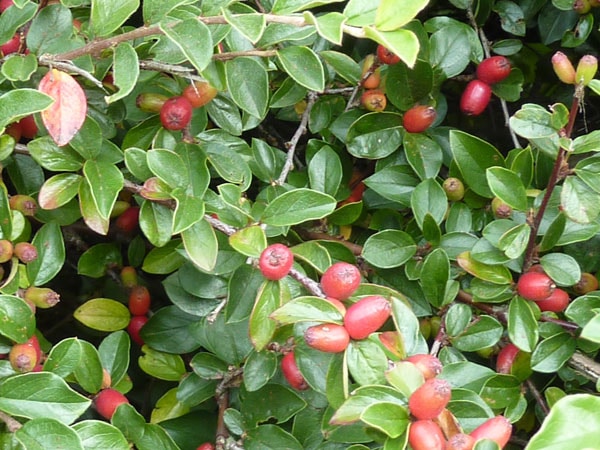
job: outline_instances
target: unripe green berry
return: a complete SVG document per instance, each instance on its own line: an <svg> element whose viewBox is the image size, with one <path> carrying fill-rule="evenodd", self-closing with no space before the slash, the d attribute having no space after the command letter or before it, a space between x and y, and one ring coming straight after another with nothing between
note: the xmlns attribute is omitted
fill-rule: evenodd
<svg viewBox="0 0 600 450"><path fill-rule="evenodd" d="M552 65L555 72L558 77L563 83L570 84L575 84L576 80L576 74L575 69L572 64L568 58L564 53L560 52L556 52L552 57Z"/></svg>
<svg viewBox="0 0 600 450"><path fill-rule="evenodd" d="M452 177L448 177L443 183L443 188L446 193L448 200L453 201L459 201L463 199L465 190L464 185L460 179Z"/></svg>
<svg viewBox="0 0 600 450"><path fill-rule="evenodd" d="M591 55L584 55L580 60L577 66L576 73L576 82L586 87L594 77L597 71L598 66L598 62L597 58Z"/></svg>
<svg viewBox="0 0 600 450"><path fill-rule="evenodd" d="M163 105L168 98L167 96L161 94L155 93L142 93L137 96L136 101L136 106L141 110L145 112L152 113L159 113Z"/></svg>
<svg viewBox="0 0 600 450"><path fill-rule="evenodd" d="M24 299L32 303L37 307L45 309L55 306L60 300L60 295L51 289L47 288L35 287L33 286L26 289L24 295Z"/></svg>

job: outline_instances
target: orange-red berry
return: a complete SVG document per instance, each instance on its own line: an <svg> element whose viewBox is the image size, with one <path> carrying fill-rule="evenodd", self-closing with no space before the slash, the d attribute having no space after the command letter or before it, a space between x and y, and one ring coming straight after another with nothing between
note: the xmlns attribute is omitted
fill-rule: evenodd
<svg viewBox="0 0 600 450"><path fill-rule="evenodd" d="M345 262L337 262L328 268L324 273L321 279L321 286L326 296L335 298L339 300L344 300L351 296L359 287L361 280L360 272L356 266Z"/></svg>
<svg viewBox="0 0 600 450"><path fill-rule="evenodd" d="M284 244L277 243L269 246L261 253L259 260L259 268L264 277L270 280L279 280L287 276L293 265L294 260L291 250Z"/></svg>
<svg viewBox="0 0 600 450"><path fill-rule="evenodd" d="M364 339L377 330L384 324L391 314L391 305L388 299L382 296L376 295L362 298L347 309L344 319L344 326L352 339Z"/></svg>
<svg viewBox="0 0 600 450"><path fill-rule="evenodd" d="M350 341L349 335L346 329L340 325L329 323L312 326L305 330L304 337L307 344L313 348L324 352L333 353L343 352L347 347Z"/></svg>
<svg viewBox="0 0 600 450"><path fill-rule="evenodd" d="M94 399L94 405L98 413L105 419L110 420L114 414L118 406L125 403L129 403L127 397L117 390L111 388L107 388L100 391Z"/></svg>
<svg viewBox="0 0 600 450"><path fill-rule="evenodd" d="M427 380L410 395L408 406L412 415L418 419L424 420L437 418L450 400L451 396L451 385L445 380L437 378L433 378Z"/></svg>

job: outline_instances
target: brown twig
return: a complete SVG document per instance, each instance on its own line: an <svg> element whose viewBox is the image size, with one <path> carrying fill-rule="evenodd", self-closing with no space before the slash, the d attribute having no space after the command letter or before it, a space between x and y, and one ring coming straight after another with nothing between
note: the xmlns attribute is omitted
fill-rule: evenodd
<svg viewBox="0 0 600 450"><path fill-rule="evenodd" d="M1 411L0 412L0 421L4 422L6 425L9 432L13 433L20 429L23 425L9 415Z"/></svg>
<svg viewBox="0 0 600 450"><path fill-rule="evenodd" d="M351 251L356 257L362 254L363 247L359 245L352 242L346 240L342 237L329 235L330 234L301 229L300 228L296 230L301 237L306 240L321 240L337 242L343 245Z"/></svg>
<svg viewBox="0 0 600 450"><path fill-rule="evenodd" d="M545 400L531 379L527 379L525 383L526 383L527 388L534 398L545 416L549 414L550 410Z"/></svg>

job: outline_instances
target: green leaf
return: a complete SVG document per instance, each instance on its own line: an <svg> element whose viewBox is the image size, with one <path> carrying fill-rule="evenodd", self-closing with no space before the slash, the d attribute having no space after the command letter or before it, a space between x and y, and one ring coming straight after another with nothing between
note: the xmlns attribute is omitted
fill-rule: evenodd
<svg viewBox="0 0 600 450"><path fill-rule="evenodd" d="M329 267L332 265L332 260L330 255L326 248L317 241L311 240L294 246L291 249L294 255L294 258L302 260L322 273Z"/></svg>
<svg viewBox="0 0 600 450"><path fill-rule="evenodd" d="M113 450L127 450L131 447L119 429L112 425L103 421L97 420L84 420L73 425L72 428L78 435L85 450L100 450L109 448Z"/></svg>
<svg viewBox="0 0 600 450"><path fill-rule="evenodd" d="M244 401L241 406L241 412L248 424L254 426L259 423L268 420L272 420L278 423L284 423L300 411L306 407L306 402L297 394L290 389L280 384L268 384L259 390L247 393Z"/></svg>
<svg viewBox="0 0 600 450"><path fill-rule="evenodd" d="M521 382L515 377L511 375L498 374L487 379L479 394L484 401L493 409L502 409L508 407L518 400L521 390Z"/></svg>
<svg viewBox="0 0 600 450"><path fill-rule="evenodd" d="M430 178L423 181L416 186L411 195L411 207L413 211L416 222L422 229L425 216L429 214L434 219L437 224L441 224L445 216L448 207L448 203L446 195L440 184L434 178Z"/></svg>
<svg viewBox="0 0 600 450"><path fill-rule="evenodd" d="M256 350L261 351L272 339L277 327L275 320L271 319L271 315L284 303L288 300L289 294L286 290L283 284L278 281L267 281L263 283L258 293L254 306L250 315L249 331L251 340Z"/></svg>
<svg viewBox="0 0 600 450"><path fill-rule="evenodd" d="M365 35L369 38L382 45L401 58L407 66L412 68L416 61L420 46L419 41L415 34L411 31L406 29L397 29L393 31L383 31L373 27L368 26L364 28Z"/></svg>
<svg viewBox="0 0 600 450"><path fill-rule="evenodd" d="M336 411L329 421L332 424L346 425L358 421L363 411L370 405L385 402L389 402L403 406L407 404L407 400L403 394L393 387L382 385L375 385L373 386L360 386L351 393L340 407Z"/></svg>
<svg viewBox="0 0 600 450"><path fill-rule="evenodd" d="M81 175L70 173L64 173L62 174L58 174L48 178L42 186L38 195L38 204L44 209L56 209L66 204L76 196L79 190L79 186L83 178Z"/></svg>
<svg viewBox="0 0 600 450"><path fill-rule="evenodd" d="M502 336L504 329L498 320L490 316L482 315L479 319L471 323L462 334L452 339L452 343L458 350L471 352L495 345Z"/></svg>
<svg viewBox="0 0 600 450"><path fill-rule="evenodd" d="M483 280L496 284L508 284L512 282L512 276L509 270L505 266L499 265L496 266L482 263L477 261L471 256L471 252L467 251L458 255L456 259L459 266L472 275Z"/></svg>
<svg viewBox="0 0 600 450"><path fill-rule="evenodd" d="M128 308L120 302L106 298L95 298L87 301L76 309L73 315L78 321L91 328L96 330L110 332L120 330L127 327L131 318Z"/></svg>
<svg viewBox="0 0 600 450"><path fill-rule="evenodd" d="M79 365L81 360L82 350L82 340L75 338L67 338L53 346L43 366L44 371L52 372L61 377L65 378L72 374Z"/></svg>
<svg viewBox="0 0 600 450"><path fill-rule="evenodd" d="M25 81L29 80L31 76L38 68L36 56L32 54L27 55L13 54L7 58L1 68L1 73L7 79L11 81Z"/></svg>
<svg viewBox="0 0 600 450"><path fill-rule="evenodd" d="M361 421L392 438L400 437L407 429L409 422L409 414L406 407L388 402L380 402L368 406L363 412L360 417Z"/></svg>
<svg viewBox="0 0 600 450"><path fill-rule="evenodd" d="M517 36L524 36L526 31L526 23L523 11L518 4L507 0L500 0L494 4L494 11L497 12L500 18L502 29L511 34Z"/></svg>
<svg viewBox="0 0 600 450"><path fill-rule="evenodd" d="M80 353L79 363L74 370L74 374L78 384L86 391L90 393L96 393L101 390L103 379L103 370L97 349L91 343L81 340L79 349Z"/></svg>
<svg viewBox="0 0 600 450"><path fill-rule="evenodd" d="M320 36L337 45L342 45L343 33L343 26L346 20L345 16L338 12L331 12L318 16L314 16L312 12L305 12L304 15L305 20L309 23L315 25L316 29Z"/></svg>
<svg viewBox="0 0 600 450"><path fill-rule="evenodd" d="M170 241L162 247L152 249L146 256L143 261L142 270L152 274L168 274L176 270L184 264L186 260L184 256L179 253L178 249L181 244L181 240L175 239Z"/></svg>
<svg viewBox="0 0 600 450"><path fill-rule="evenodd" d="M336 206L336 202L334 198L329 195L308 189L300 188L285 193L276 198L268 204L263 213L262 222L268 225L277 226L286 226L293 225L308 221L322 218L333 212Z"/></svg>
<svg viewBox="0 0 600 450"><path fill-rule="evenodd" d="M213 270L217 262L218 250L218 244L214 230L206 220L200 220L182 232L181 235L186 252L193 263L199 268L204 271L209 272Z"/></svg>
<svg viewBox="0 0 600 450"><path fill-rule="evenodd" d="M586 323L581 332L580 337L596 343L600 343L600 315L596 314Z"/></svg>
<svg viewBox="0 0 600 450"><path fill-rule="evenodd" d="M41 450L48 450L60 448L68 448L74 450L84 450L81 440L75 431L63 423L53 418L45 417L33 419L24 424L15 434L16 439L25 447L22 448Z"/></svg>
<svg viewBox="0 0 600 450"><path fill-rule="evenodd" d="M36 234L31 242L38 250L38 255L37 259L27 265L27 275L31 284L37 286L43 285L53 279L59 272L63 266L65 259L65 248L61 228L56 222L49 222L41 227Z"/></svg>
<svg viewBox="0 0 600 450"><path fill-rule="evenodd" d="M269 100L269 82L265 66L256 60L248 57L239 57L226 62L225 68L228 90L233 100L241 109L258 118L262 118L265 116Z"/></svg>
<svg viewBox="0 0 600 450"><path fill-rule="evenodd" d="M335 196L341 183L342 177L342 164L338 155L330 146L324 146L311 158L308 168L308 172L311 188L329 195Z"/></svg>
<svg viewBox="0 0 600 450"><path fill-rule="evenodd" d="M33 113L41 111L45 109L53 103L53 99L47 95L34 89L12 89L0 96L0 130L7 125Z"/></svg>
<svg viewBox="0 0 600 450"><path fill-rule="evenodd" d="M503 167L490 167L486 169L486 176L489 187L493 194L514 209L520 211L524 211L528 208L526 191L520 177L512 171Z"/></svg>
<svg viewBox="0 0 600 450"><path fill-rule="evenodd" d="M26 342L35 332L35 317L31 309L25 301L18 297L10 295L0 295L0 309L3 319L0 323L0 334L13 341L20 343Z"/></svg>
<svg viewBox="0 0 600 450"><path fill-rule="evenodd" d="M421 133L405 133L404 138L403 145L408 162L421 180L425 180L429 178L435 178L438 174L442 165L443 159L443 155L442 148L432 139Z"/></svg>
<svg viewBox="0 0 600 450"><path fill-rule="evenodd" d="M114 84L119 88L118 92L104 98L108 104L112 103L125 97L131 93L135 86L139 76L139 67L137 54L132 45L126 42L122 42L115 48L113 56L113 74Z"/></svg>
<svg viewBox="0 0 600 450"><path fill-rule="evenodd" d="M593 448L597 440L597 431L600 426L600 419L596 413L600 405L600 398L589 394L571 394L563 398L554 404L549 414L544 420L541 427L533 436L527 445L526 450L561 450L567 448Z"/></svg>
<svg viewBox="0 0 600 450"><path fill-rule="evenodd" d="M77 269L79 274L88 276L92 278L99 278L105 275L108 269L111 269L122 266L122 257L120 248L116 245L112 243L104 243L100 244L97 244L91 247L82 254L77 265Z"/></svg>
<svg viewBox="0 0 600 450"><path fill-rule="evenodd" d="M171 305L159 309L149 320L142 329L140 334L145 343L154 350L175 354L189 353L198 348L202 344L197 341L193 335L194 327L199 325L197 316L186 313L179 308Z"/></svg>
<svg viewBox="0 0 600 450"><path fill-rule="evenodd" d="M150 149L146 154L148 167L151 172L172 188L180 187L185 189L189 184L188 170L182 158L174 151L163 149Z"/></svg>
<svg viewBox="0 0 600 450"><path fill-rule="evenodd" d="M278 14L289 14L307 9L309 9L324 5L328 5L332 3L343 1L344 0L275 0L273 5L272 12Z"/></svg>
<svg viewBox="0 0 600 450"><path fill-rule="evenodd" d="M447 299L446 292L450 275L450 262L448 256L444 250L439 248L428 254L423 264L421 275L421 286L426 297L429 302L436 307L440 307L452 299Z"/></svg>
<svg viewBox="0 0 600 450"><path fill-rule="evenodd" d="M84 163L83 171L87 185L89 186L91 194L97 209L101 217L105 219L109 217L119 193L123 187L124 178L122 172L113 164L89 160Z"/></svg>
<svg viewBox="0 0 600 450"><path fill-rule="evenodd" d="M384 373L388 366L387 357L380 345L373 340L367 339L351 341L346 350L345 356L349 372L355 382L362 386L367 385L381 384L385 383L385 378Z"/></svg>
<svg viewBox="0 0 600 450"><path fill-rule="evenodd" d="M302 46L289 46L277 51L278 60L285 72L300 85L305 87L310 90L320 92L324 90L325 86L325 78L324 69L322 64L318 57L310 48Z"/></svg>
<svg viewBox="0 0 600 450"><path fill-rule="evenodd" d="M457 130L450 130L450 145L454 159L462 175L462 178L471 189L479 195L488 198L494 197L487 181L486 170L490 167L504 165L504 159L500 152L490 144L476 137Z"/></svg>
<svg viewBox="0 0 600 450"><path fill-rule="evenodd" d="M510 229L501 236L498 242L498 248L504 252L506 256L512 259L516 259L523 254L527 247L530 235L530 228L528 224L520 224Z"/></svg>
<svg viewBox="0 0 600 450"><path fill-rule="evenodd" d="M576 342L569 333L564 332L560 332L542 341L535 349L531 357L531 366L534 371L544 373L548 373L557 372L567 361L573 354L576 348Z"/></svg>
<svg viewBox="0 0 600 450"><path fill-rule="evenodd" d="M60 147L48 136L44 136L33 140L28 143L28 148L33 159L44 168L51 171L79 171L83 165L84 161L83 157L69 146Z"/></svg>
<svg viewBox="0 0 600 450"><path fill-rule="evenodd" d="M525 352L532 352L536 345L539 337L538 324L531 306L525 300L516 295L511 301L509 306L508 321L508 331L511 342Z"/></svg>
<svg viewBox="0 0 600 450"><path fill-rule="evenodd" d="M287 450L301 450L304 448L300 442L291 434L280 427L273 425L267 424L251 429L247 434L246 441L247 443L245 448L249 450L276 450L285 448Z"/></svg>
<svg viewBox="0 0 600 450"><path fill-rule="evenodd" d="M170 208L152 201L146 200L141 205L139 220L140 227L143 233L154 246L161 247L167 244L170 240L172 234L173 216L173 212Z"/></svg>
<svg viewBox="0 0 600 450"><path fill-rule="evenodd" d="M174 26L170 26L171 22L160 22L160 28L164 33L183 53L196 70L201 72L208 66L211 61L213 44L210 31L204 23L194 18L181 21ZM197 45L200 41L203 45Z"/></svg>
<svg viewBox="0 0 600 450"><path fill-rule="evenodd" d="M343 318L340 312L334 304L327 300L322 298L305 296L307 297L298 297L291 300L284 304L268 316L277 322L279 326L296 323L302 321L326 322L331 323L342 324Z"/></svg>
<svg viewBox="0 0 600 450"><path fill-rule="evenodd" d="M224 17L230 25L251 41L249 42L256 43L261 38L266 26L266 20L264 14L253 13L243 14L233 14L229 9L223 8L222 11Z"/></svg>
<svg viewBox="0 0 600 450"><path fill-rule="evenodd" d="M558 286L573 286L581 279L581 270L579 264L572 256L561 253L550 253L545 255L540 259L540 263L544 269L544 270L555 282Z"/></svg>
<svg viewBox="0 0 600 450"><path fill-rule="evenodd" d="M410 235L400 230L385 230L369 236L363 247L362 255L368 263L376 267L383 268L389 268L398 267L405 263L413 257L417 251L417 247L414 241Z"/></svg>
<svg viewBox="0 0 600 450"><path fill-rule="evenodd" d="M320 51L319 55L324 59L326 63L333 67L338 75L353 85L357 84L361 75L361 69L358 63L347 55L343 53L330 50ZM303 92L300 99L304 98L306 92ZM292 104L296 104L296 100L290 104ZM271 107L275 107L275 105L271 103Z"/></svg>
<svg viewBox="0 0 600 450"><path fill-rule="evenodd" d="M104 338L98 347L99 354L103 368L109 372L113 385L118 383L126 376L130 360L130 340L128 334L124 331L117 331L110 334Z"/></svg>
<svg viewBox="0 0 600 450"><path fill-rule="evenodd" d="M408 3L401 8L398 8L398 4L396 0L381 0L376 12L375 21L375 25L378 30L385 31L392 31L397 29L408 23L417 16L417 14L427 6L429 0L420 0Z"/></svg>
<svg viewBox="0 0 600 450"><path fill-rule="evenodd" d="M566 214L568 218L578 223L585 224L592 222L597 218L600 213L600 194L593 191L579 178L574 176L568 176L564 182L560 195L562 211Z"/></svg>
<svg viewBox="0 0 600 450"><path fill-rule="evenodd" d="M180 355L167 353L152 349L145 344L142 348L142 355L138 360L139 367L145 372L155 378L168 381L179 381L186 373L185 365Z"/></svg>
<svg viewBox="0 0 600 450"><path fill-rule="evenodd" d="M62 378L50 372L40 372L18 375L4 379L0 384L0 409L8 414L31 419L40 419L50 417L54 417L60 422L67 425L72 423L87 410L91 403L89 399L72 390Z"/></svg>
<svg viewBox="0 0 600 450"><path fill-rule="evenodd" d="M266 236L264 231L260 226L256 225L256 226L247 227L239 230L229 237L229 243L235 250L246 256L251 257L258 258L267 246Z"/></svg>
<svg viewBox="0 0 600 450"><path fill-rule="evenodd" d="M391 296L392 306L392 315L396 330L400 330L402 341L404 347L403 351L407 355L418 353L426 351L426 344L420 330L419 320L417 318L413 309L409 306L408 301L405 297L399 298L396 296Z"/></svg>
<svg viewBox="0 0 600 450"><path fill-rule="evenodd" d="M98 36L107 36L118 28L139 8L140 4L139 0L92 0L92 5L90 17L90 27L92 32Z"/></svg>
<svg viewBox="0 0 600 450"><path fill-rule="evenodd" d="M373 159L380 159L390 155L399 148L402 142L402 135L401 130L402 120L400 114L383 112L377 113L373 112L362 116L352 123L347 135L347 149L350 154L358 158Z"/></svg>
<svg viewBox="0 0 600 450"><path fill-rule="evenodd" d="M461 26L451 24L441 28L432 34L430 38L430 61L433 67L438 69L443 73L446 78L451 78L462 73L470 62L471 46L468 31Z"/></svg>

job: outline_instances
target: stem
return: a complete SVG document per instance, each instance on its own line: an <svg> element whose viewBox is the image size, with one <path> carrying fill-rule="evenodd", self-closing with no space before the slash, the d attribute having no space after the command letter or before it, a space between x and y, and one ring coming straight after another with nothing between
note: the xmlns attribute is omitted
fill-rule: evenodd
<svg viewBox="0 0 600 450"><path fill-rule="evenodd" d="M546 417L549 414L550 410L544 399L535 385L531 380L532 379L527 379L526 382L527 387L530 392L535 399L543 413Z"/></svg>
<svg viewBox="0 0 600 450"><path fill-rule="evenodd" d="M5 423L7 427L9 432L13 433L20 429L23 425L19 422L7 414L1 411L0 412L0 421L4 422Z"/></svg>
<svg viewBox="0 0 600 450"><path fill-rule="evenodd" d="M558 150L558 154L540 206L533 220L531 227L530 235L524 258L523 269L525 271L532 265L536 250L536 240L539 228L550 199L558 182L561 178L563 166L565 162L567 151L562 147ZM578 110L580 100L578 95L574 95L571 107L567 126L562 133L567 139L571 135Z"/></svg>

